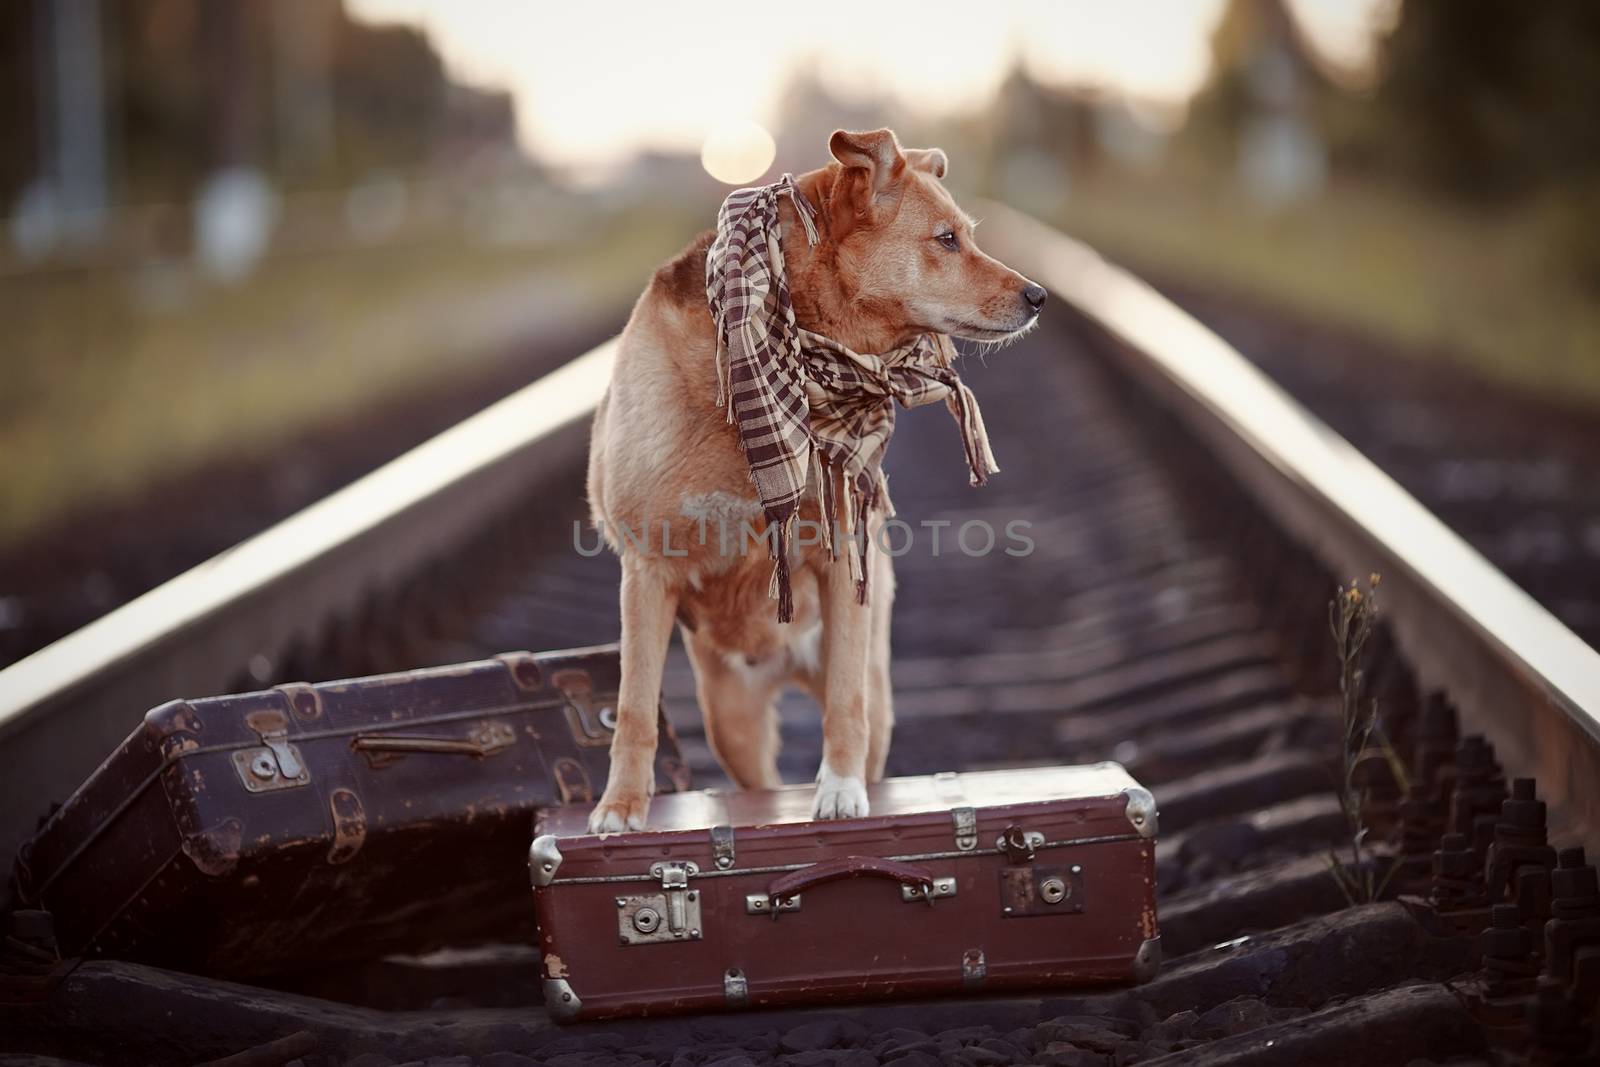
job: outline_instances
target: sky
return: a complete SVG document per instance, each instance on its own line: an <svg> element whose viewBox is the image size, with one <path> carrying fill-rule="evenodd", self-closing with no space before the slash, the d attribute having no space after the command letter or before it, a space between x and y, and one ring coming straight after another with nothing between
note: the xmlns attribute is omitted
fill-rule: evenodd
<svg viewBox="0 0 1600 1067"><path fill-rule="evenodd" d="M622 0L599 4L529 0L345 0L354 16L370 21L407 23L425 28L453 75L469 84L509 89L515 97L521 142L551 163L582 169L613 165L644 149L699 151L710 131L744 119L770 125L779 110L781 92L791 73L809 66L842 98L888 93L912 108L937 113L981 106L1019 56L1036 76L1054 83L1102 86L1152 104L1180 104L1202 84L1207 70L1210 38L1224 0L923 0L918 4L828 0L794 3ZM1290 5L1318 47L1336 61L1358 66L1370 57L1372 29L1393 0L1290 0Z"/></svg>

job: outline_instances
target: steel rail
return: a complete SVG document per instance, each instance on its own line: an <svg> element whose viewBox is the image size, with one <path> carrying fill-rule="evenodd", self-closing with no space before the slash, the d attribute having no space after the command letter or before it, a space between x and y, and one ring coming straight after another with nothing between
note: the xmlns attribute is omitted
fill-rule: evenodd
<svg viewBox="0 0 1600 1067"><path fill-rule="evenodd" d="M1383 572L1386 616L1423 682L1448 690L1472 729L1488 734L1510 771L1537 776L1560 831L1599 847L1600 657L1335 433L1313 417L1223 341L1140 280L1039 222L990 204L984 231L996 251L1034 275L1106 338L1118 367L1171 411L1287 532L1314 548L1336 573ZM399 582L461 545L481 525L583 460L586 420L604 392L616 348L612 340L347 487L0 673L0 854L10 854L46 802L83 777L134 726L143 710L176 696L220 692L254 654L269 655L355 608L371 590Z"/></svg>
<svg viewBox="0 0 1600 1067"><path fill-rule="evenodd" d="M1552 813L1552 830L1600 852L1600 655L1344 439L1316 418L1227 343L1147 284L1082 244L1000 204L983 207L985 244L1051 289L1102 334L1115 363L1172 412L1285 531L1311 548L1334 573L1354 577L1380 572L1384 614L1423 685L1445 689L1461 709L1464 731L1486 734L1509 773L1535 777Z"/></svg>
<svg viewBox="0 0 1600 1067"><path fill-rule="evenodd" d="M584 461L588 420L609 382L616 342L612 339L282 522L197 566L0 672L0 856L10 857L47 805L84 778L131 731L145 711L175 697L221 693L256 654L272 657L295 640L314 640L329 621L356 609L371 590L398 583L458 547L486 522Z"/></svg>

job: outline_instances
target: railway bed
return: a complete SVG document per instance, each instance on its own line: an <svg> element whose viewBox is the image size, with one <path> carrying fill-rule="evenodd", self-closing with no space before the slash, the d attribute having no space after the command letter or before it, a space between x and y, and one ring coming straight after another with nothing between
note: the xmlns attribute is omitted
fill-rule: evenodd
<svg viewBox="0 0 1600 1067"><path fill-rule="evenodd" d="M536 951L514 942L281 977L271 988L239 986L111 960L9 966L0 990L35 1003L0 1007L1 1046L88 1063L201 1062L248 1050L248 1063L721 1064L1021 1064L1582 1063L1592 1052L1600 895L1580 847L1597 848L1600 658L1212 335L1137 282L1035 223L993 208L990 241L1059 296L1034 335L967 367L1003 471L980 491L966 487L958 441L937 412L902 417L888 463L892 496L916 537L897 563L892 774L1119 759L1155 793L1159 809L1158 886L1165 967L1141 987L555 1026L542 1013ZM166 698L452 662L516 648L557 648L615 639L617 562L576 550L586 422L611 358L607 345L250 543L0 674L0 756L7 765L5 846L124 734L141 710ZM1349 855L1350 831L1336 797L1342 752L1328 602L1340 585L1381 572L1382 623L1368 650L1366 679L1403 772L1373 751L1359 765L1368 795L1367 863L1394 873L1375 902L1352 905L1328 868L1330 849ZM704 741L686 661L675 647L665 681L666 704L699 787L724 784ZM809 780L821 755L818 714L797 697L781 704L785 780ZM963 551L961 525L981 520L997 531L1023 521L1031 552ZM1490 890L1481 847L1522 857L1513 879ZM1550 961L1532 931L1554 914L1573 936ZM947 522L936 556L927 523Z"/></svg>

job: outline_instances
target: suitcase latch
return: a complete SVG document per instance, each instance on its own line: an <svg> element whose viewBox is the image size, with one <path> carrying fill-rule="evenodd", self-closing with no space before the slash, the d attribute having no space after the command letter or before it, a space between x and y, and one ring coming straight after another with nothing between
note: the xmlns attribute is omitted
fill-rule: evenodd
<svg viewBox="0 0 1600 1067"><path fill-rule="evenodd" d="M715 825L709 831L715 864L719 870L725 870L734 866L736 855L734 831L731 825Z"/></svg>
<svg viewBox="0 0 1600 1067"><path fill-rule="evenodd" d="M296 747L287 740L287 719L276 711L252 712L246 716L246 723L257 735L264 747L237 750L232 753L232 761L243 785L249 792L262 792L301 786L309 783L310 775Z"/></svg>
<svg viewBox="0 0 1600 1067"><path fill-rule="evenodd" d="M608 747L616 727L615 703L606 703L596 695L593 682L587 671L577 668L554 671L550 682L563 693L566 717L575 743L582 747Z"/></svg>
<svg viewBox="0 0 1600 1067"><path fill-rule="evenodd" d="M1037 850L1045 844L1045 836L1039 831L1026 831L1015 825L1009 825L996 842L996 848L1004 852L1012 865L1033 862Z"/></svg>
<svg viewBox="0 0 1600 1067"><path fill-rule="evenodd" d="M976 815L975 808L963 806L951 808L951 816L953 824L956 849L960 851L972 851L976 849L978 838Z"/></svg>
<svg viewBox="0 0 1600 1067"><path fill-rule="evenodd" d="M702 939L701 910L698 890L689 888L689 879L700 871L694 862L659 861L651 865L650 876L660 880L662 892L614 897L618 918L619 942L625 946Z"/></svg>

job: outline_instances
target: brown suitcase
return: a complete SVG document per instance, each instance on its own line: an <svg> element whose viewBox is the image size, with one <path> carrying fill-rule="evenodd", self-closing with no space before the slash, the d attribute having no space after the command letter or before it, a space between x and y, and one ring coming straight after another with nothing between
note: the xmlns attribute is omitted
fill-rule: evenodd
<svg viewBox="0 0 1600 1067"><path fill-rule="evenodd" d="M105 955L230 976L281 972L348 959L534 933L526 908L525 856L536 807L594 799L604 785L620 669L614 645L541 654L514 653L475 663L315 685L291 684L256 693L168 703L147 713L142 724L50 818L18 855L14 882L20 904L52 911L64 953ZM666 792L689 786L674 736L662 716L657 789Z"/></svg>
<svg viewBox="0 0 1600 1067"><path fill-rule="evenodd" d="M796 786L768 792L695 792L655 798L647 831L589 836L581 805L541 813L529 859L543 959L545 1003L558 1020L1145 980L1159 967L1154 862L1156 815L1153 798L1116 763L1040 768L890 779L869 788L871 817L829 822L810 821L813 786Z"/></svg>

